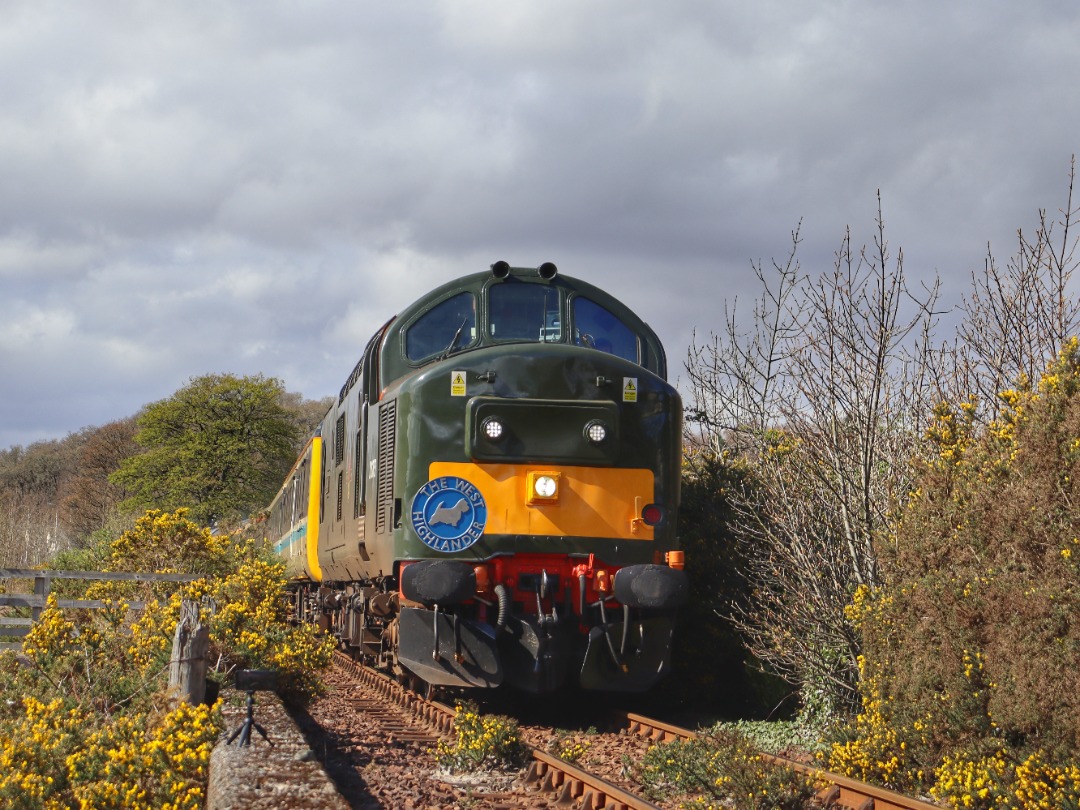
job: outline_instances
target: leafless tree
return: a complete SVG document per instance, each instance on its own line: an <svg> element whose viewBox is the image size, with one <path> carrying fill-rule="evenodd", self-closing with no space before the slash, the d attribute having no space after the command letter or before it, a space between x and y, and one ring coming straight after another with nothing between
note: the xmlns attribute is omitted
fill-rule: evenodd
<svg viewBox="0 0 1080 810"><path fill-rule="evenodd" d="M70 477L71 462L80 442L80 436L72 435L63 440L38 442L25 448L18 446L0 451L0 557L6 558L9 564L24 567L37 563L69 546L71 538L60 518L60 497Z"/></svg>
<svg viewBox="0 0 1080 810"><path fill-rule="evenodd" d="M695 335L684 366L691 384L687 424L690 431L690 443L715 453L738 448L753 453L760 443L767 427L774 422L780 403L791 398L793 381L785 372L792 344L799 332L799 307L793 298L805 282L797 258L800 228L792 232L791 248L785 262L772 262L772 273L768 275L760 261L752 266L763 291L753 305L750 328L745 332L738 318L737 299L729 305L725 303L725 331L722 336L712 332L708 345L698 345Z"/></svg>
<svg viewBox="0 0 1080 810"><path fill-rule="evenodd" d="M856 585L878 582L876 547L907 492L911 457L919 442L926 392L927 355L936 314L937 284L915 296L908 287L901 254L889 253L879 199L874 246L854 252L850 232L844 236L832 270L813 277L801 273L797 259L798 229L793 234L791 252L785 262L774 262L774 281L754 267L764 291L753 311L755 327L742 333L733 312L726 317L725 332L705 347L692 346L686 368L692 384L690 420L704 446L729 453L752 467L754 484L736 497L734 530L745 547L753 596L751 603L734 606L734 616L757 656L794 682L819 694L828 706L850 705L856 696L858 641L843 612Z"/></svg>
<svg viewBox="0 0 1080 810"><path fill-rule="evenodd" d="M1048 217L1045 209L1040 210L1034 235L1030 237L1018 230L1018 249L1002 269L989 247L981 273L972 273L972 293L964 299L964 318L960 326L956 368L959 387L977 398L980 414L984 419L995 415L997 393L1015 386L1026 386L1037 380L1068 338L1076 334L1080 325L1080 302L1071 293L1071 280L1077 265L1076 254L1078 237L1073 230L1073 220L1079 210L1072 205L1075 172L1075 156L1070 163L1067 199L1056 221Z"/></svg>
<svg viewBox="0 0 1080 810"><path fill-rule="evenodd" d="M78 452L73 473L61 501L61 520L67 527L76 543L85 542L93 533L102 529L126 527L126 518L121 516L119 505L126 495L123 489L110 481L109 477L125 458L135 454L139 449L134 439L137 428L133 417L109 423L99 428L84 429L85 440Z"/></svg>

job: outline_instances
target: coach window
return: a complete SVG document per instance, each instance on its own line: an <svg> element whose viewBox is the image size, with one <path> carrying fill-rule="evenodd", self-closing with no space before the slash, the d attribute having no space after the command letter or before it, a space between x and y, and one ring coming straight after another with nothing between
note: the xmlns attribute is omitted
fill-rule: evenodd
<svg viewBox="0 0 1080 810"><path fill-rule="evenodd" d="M406 355L409 360L416 362L428 359L441 354L449 355L472 344L476 338L476 312L475 299L472 293L464 292L445 300L423 314L406 330L405 337Z"/></svg>
<svg viewBox="0 0 1080 810"><path fill-rule="evenodd" d="M308 481L309 463L306 458L302 464L300 470L298 483L299 497L299 507L297 521L307 518L308 508L308 502L307 498L308 488Z"/></svg>
<svg viewBox="0 0 1080 810"><path fill-rule="evenodd" d="M639 362L639 348L637 336L631 329L607 309L587 298L577 297L573 300L574 334L576 344L600 350L623 358L636 363Z"/></svg>

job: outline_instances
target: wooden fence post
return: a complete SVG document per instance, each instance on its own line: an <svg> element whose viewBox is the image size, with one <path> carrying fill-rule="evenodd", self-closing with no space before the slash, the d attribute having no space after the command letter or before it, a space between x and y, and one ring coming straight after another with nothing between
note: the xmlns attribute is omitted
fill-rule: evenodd
<svg viewBox="0 0 1080 810"><path fill-rule="evenodd" d="M205 696L207 665L207 655L209 647L209 628L202 625L200 618L200 611L198 602L191 600L184 600L181 605L181 616L174 635L169 678L169 687L176 690L176 701L183 700L194 706L203 702Z"/></svg>
<svg viewBox="0 0 1080 810"><path fill-rule="evenodd" d="M34 583L34 595L40 597L47 602L51 587L51 578L46 574L35 576ZM43 608L34 606L31 610L31 618L33 622L37 622L40 618Z"/></svg>

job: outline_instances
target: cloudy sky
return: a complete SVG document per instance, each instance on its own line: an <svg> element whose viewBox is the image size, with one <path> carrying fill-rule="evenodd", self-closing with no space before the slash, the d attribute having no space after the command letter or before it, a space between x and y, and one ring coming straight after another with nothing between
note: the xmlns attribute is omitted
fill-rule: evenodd
<svg viewBox="0 0 1080 810"><path fill-rule="evenodd" d="M1017 228L1031 229L1041 207L1053 213L1065 203L1070 157L1080 149L1080 6L1072 2L729 2L725 0L398 0L391 3L251 0L163 2L0 0L0 448L52 438L129 415L204 373L267 374L311 398L336 393L374 329L427 288L500 259L524 266L554 260L562 272L606 287L644 315L666 342L673 377L677 377L693 330L719 329L724 300L755 293L751 263L787 254L791 230L802 221L802 268L827 270L847 224L857 243L871 241L879 188L891 245L903 249L909 276L943 278L947 302L957 303L988 249L1010 256Z"/></svg>

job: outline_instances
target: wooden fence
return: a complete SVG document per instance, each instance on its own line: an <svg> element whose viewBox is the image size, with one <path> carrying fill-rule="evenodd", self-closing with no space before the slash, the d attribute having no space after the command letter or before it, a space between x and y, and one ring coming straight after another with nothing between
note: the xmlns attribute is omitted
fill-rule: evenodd
<svg viewBox="0 0 1080 810"><path fill-rule="evenodd" d="M34 583L33 593L0 593L0 607L30 608L30 618L0 615L0 650L9 649L20 650L22 641L1 640L26 636L46 605L50 593L52 580L73 579L97 581L174 582L188 582L199 579L201 575L179 574L165 574L138 572L112 572L12 569L0 568L0 581L16 579L32 579ZM57 599L58 608L79 608L98 609L106 607L102 600L73 599ZM129 608L140 609L145 605L138 601L129 601Z"/></svg>

